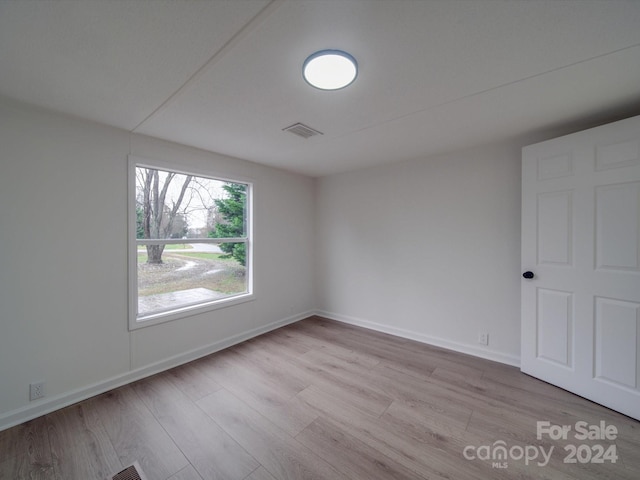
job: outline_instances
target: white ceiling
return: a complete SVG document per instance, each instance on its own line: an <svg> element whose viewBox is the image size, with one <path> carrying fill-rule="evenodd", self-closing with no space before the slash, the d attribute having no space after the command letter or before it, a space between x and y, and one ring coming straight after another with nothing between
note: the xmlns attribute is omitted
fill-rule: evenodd
<svg viewBox="0 0 640 480"><path fill-rule="evenodd" d="M145 134L310 175L319 176L387 162L422 157L556 127L564 127L640 113L640 1L602 0L262 0L135 0L21 1L0 0L0 95ZM344 49L357 58L360 69L357 81L347 88L336 92L318 91L305 83L301 75L302 62L313 52L328 48ZM306 140L281 130L298 121L324 133Z"/></svg>

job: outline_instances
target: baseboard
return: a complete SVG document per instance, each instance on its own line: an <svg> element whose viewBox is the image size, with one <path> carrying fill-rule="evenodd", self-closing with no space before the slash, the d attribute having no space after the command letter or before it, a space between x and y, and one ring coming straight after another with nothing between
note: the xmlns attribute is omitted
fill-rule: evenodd
<svg viewBox="0 0 640 480"><path fill-rule="evenodd" d="M25 406L0 415L0 431L52 412L110 390L147 377L178 366L208 355L289 324L299 321L315 314L313 311L308 311L244 332L234 335L213 343L116 376L102 381L49 398L44 399L37 404Z"/></svg>
<svg viewBox="0 0 640 480"><path fill-rule="evenodd" d="M513 366L520 367L520 358L517 356L503 353L485 348L480 348L473 345L448 340L423 334L416 332L357 318L326 311L318 310L315 314L329 319L373 330L435 346L455 351Z"/></svg>

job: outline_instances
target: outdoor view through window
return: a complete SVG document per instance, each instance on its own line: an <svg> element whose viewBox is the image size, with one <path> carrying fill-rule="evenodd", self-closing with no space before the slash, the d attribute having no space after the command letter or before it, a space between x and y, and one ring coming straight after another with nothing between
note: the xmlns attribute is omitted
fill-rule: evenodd
<svg viewBox="0 0 640 480"><path fill-rule="evenodd" d="M249 278L248 205L249 185L137 165L135 171L136 260L137 306L136 320L146 320L245 294L250 292Z"/></svg>

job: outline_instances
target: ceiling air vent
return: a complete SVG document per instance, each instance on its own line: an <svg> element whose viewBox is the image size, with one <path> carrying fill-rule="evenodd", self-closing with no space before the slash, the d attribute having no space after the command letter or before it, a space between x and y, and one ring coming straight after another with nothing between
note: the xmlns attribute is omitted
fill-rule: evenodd
<svg viewBox="0 0 640 480"><path fill-rule="evenodd" d="M305 125L301 123L297 123L283 129L283 131L286 131L306 139L313 136L319 135L323 135L323 133Z"/></svg>

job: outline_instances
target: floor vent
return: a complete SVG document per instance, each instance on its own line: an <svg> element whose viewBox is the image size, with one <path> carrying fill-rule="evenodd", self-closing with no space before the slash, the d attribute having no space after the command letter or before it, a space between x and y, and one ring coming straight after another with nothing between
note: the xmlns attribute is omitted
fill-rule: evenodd
<svg viewBox="0 0 640 480"><path fill-rule="evenodd" d="M142 472L138 463L136 461L134 464L126 468L118 473L107 479L108 480L147 480L147 478Z"/></svg>
<svg viewBox="0 0 640 480"><path fill-rule="evenodd" d="M299 136L306 139L318 135L323 135L323 133L308 126L301 123L297 123L283 129L281 130L286 131Z"/></svg>

